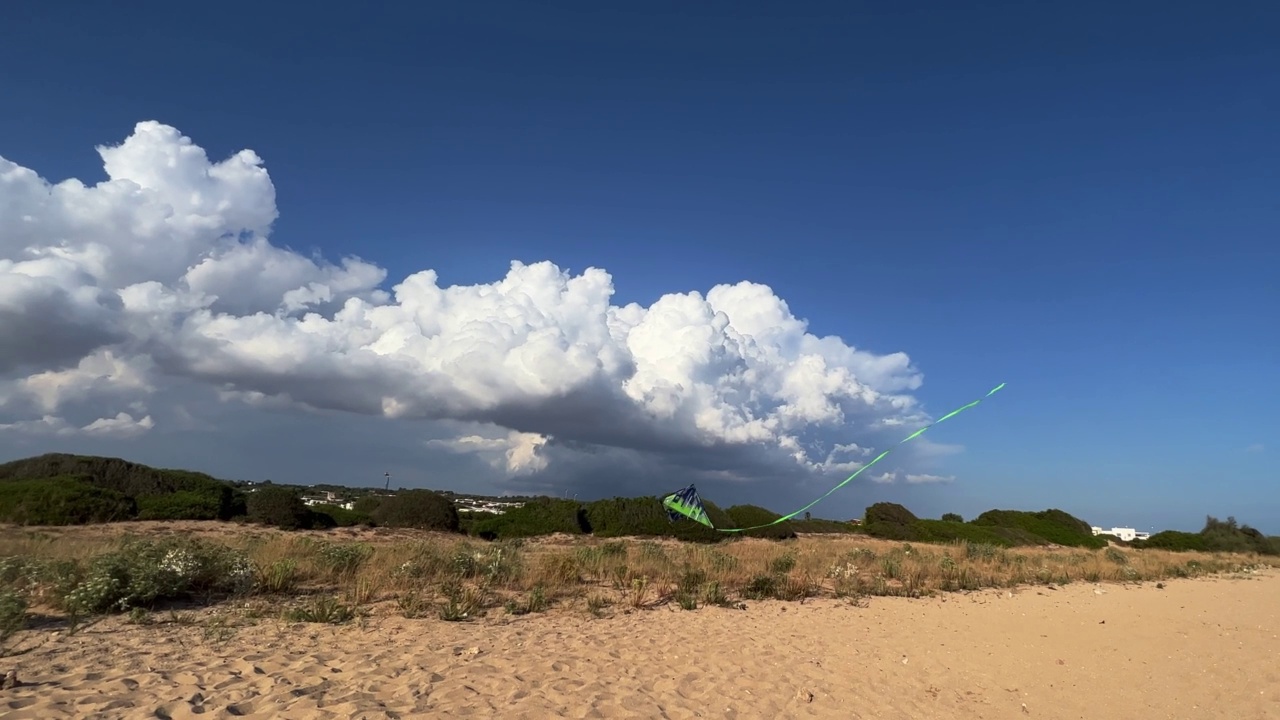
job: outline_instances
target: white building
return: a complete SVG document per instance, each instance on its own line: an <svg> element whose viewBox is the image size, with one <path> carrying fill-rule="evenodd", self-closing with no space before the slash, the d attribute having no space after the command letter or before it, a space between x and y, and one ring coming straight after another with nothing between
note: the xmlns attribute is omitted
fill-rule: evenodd
<svg viewBox="0 0 1280 720"><path fill-rule="evenodd" d="M1104 535L1112 536L1126 542L1131 542L1135 540L1147 540L1150 536L1150 532L1142 532L1132 528L1128 528L1114 527L1107 530L1095 526L1091 528L1093 536Z"/></svg>

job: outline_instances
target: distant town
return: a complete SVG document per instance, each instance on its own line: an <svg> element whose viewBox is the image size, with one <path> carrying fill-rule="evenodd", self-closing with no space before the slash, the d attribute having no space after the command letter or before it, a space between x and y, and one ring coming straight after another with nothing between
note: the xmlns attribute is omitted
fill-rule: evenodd
<svg viewBox="0 0 1280 720"><path fill-rule="evenodd" d="M397 495L395 490L372 487L353 488L326 484L303 486L302 500L305 504L312 507L322 505L334 506L352 511L360 498L368 496L391 497ZM460 512L484 513L498 515L523 505L531 498L522 496L508 497L498 497L469 494L462 494L445 490L435 490L441 494L451 499ZM263 482L247 481L240 483L247 492L253 492L263 485L274 484L268 480Z"/></svg>

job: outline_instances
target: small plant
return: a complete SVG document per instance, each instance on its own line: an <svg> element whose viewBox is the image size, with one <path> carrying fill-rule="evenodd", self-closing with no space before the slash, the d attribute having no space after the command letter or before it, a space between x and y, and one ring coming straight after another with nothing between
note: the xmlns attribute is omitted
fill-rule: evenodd
<svg viewBox="0 0 1280 720"><path fill-rule="evenodd" d="M346 543L344 544L328 544L322 545L318 554L319 564L324 567L335 577L340 577L352 574L367 560L372 553L372 548L362 543Z"/></svg>
<svg viewBox="0 0 1280 720"><path fill-rule="evenodd" d="M0 644L4 644L13 636L25 627L27 619L27 601L22 595L13 590L1 590L0 595Z"/></svg>
<svg viewBox="0 0 1280 720"><path fill-rule="evenodd" d="M397 597L397 603L403 616L408 619L413 619L425 616L430 606L426 599L416 591L408 591Z"/></svg>
<svg viewBox="0 0 1280 720"><path fill-rule="evenodd" d="M752 577L742 591L742 595L748 599L757 600L761 600L774 597L777 591L778 583L778 577L768 574L761 574Z"/></svg>
<svg viewBox="0 0 1280 720"><path fill-rule="evenodd" d="M606 609L611 603L607 597L597 593L593 593L587 597L586 602L588 611L595 617L601 617Z"/></svg>
<svg viewBox="0 0 1280 720"><path fill-rule="evenodd" d="M522 615L545 611L548 605L544 589L540 585L535 587L521 600L509 600L505 606L506 612L512 615Z"/></svg>
<svg viewBox="0 0 1280 720"><path fill-rule="evenodd" d="M1108 547L1104 553L1105 557L1110 561L1118 565L1127 565L1129 561L1128 556L1122 551L1114 547Z"/></svg>
<svg viewBox="0 0 1280 720"><path fill-rule="evenodd" d="M646 575L632 578L627 599L628 604L633 608L638 609L644 607L647 601L648 592L650 588L649 578Z"/></svg>
<svg viewBox="0 0 1280 720"><path fill-rule="evenodd" d="M356 576L348 585L346 592L346 599L351 603L357 606L367 605L375 600L381 587L381 583L378 576Z"/></svg>
<svg viewBox="0 0 1280 720"><path fill-rule="evenodd" d="M706 584L703 589L703 604L724 607L729 607L731 603L719 582L712 581Z"/></svg>
<svg viewBox="0 0 1280 720"><path fill-rule="evenodd" d="M260 591L269 594L283 594L293 591L297 586L299 579L298 565L296 561L290 558L286 558L257 569L257 586Z"/></svg>
<svg viewBox="0 0 1280 720"><path fill-rule="evenodd" d="M781 556L773 559L769 565L770 572L781 575L789 573L796 566L797 560L794 552L787 552Z"/></svg>
<svg viewBox="0 0 1280 720"><path fill-rule="evenodd" d="M285 617L291 622L298 622L332 624L342 624L355 617L356 613L353 607L339 601L336 597L327 595L315 598L300 607L292 608L286 612Z"/></svg>
<svg viewBox="0 0 1280 720"><path fill-rule="evenodd" d="M454 622L472 619L482 610L484 603L484 597L483 592L474 588L462 586L458 581L449 581L442 586L441 590L446 599L439 607L439 616L442 620Z"/></svg>
<svg viewBox="0 0 1280 720"><path fill-rule="evenodd" d="M679 606L686 610L697 610L700 592L708 577L705 572L686 565L675 590L675 598Z"/></svg>

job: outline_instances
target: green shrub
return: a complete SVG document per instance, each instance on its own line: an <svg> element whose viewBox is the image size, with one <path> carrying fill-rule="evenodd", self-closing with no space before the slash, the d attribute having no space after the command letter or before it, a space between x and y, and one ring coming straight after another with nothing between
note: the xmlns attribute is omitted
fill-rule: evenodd
<svg viewBox="0 0 1280 720"><path fill-rule="evenodd" d="M312 526L319 528L350 527L374 524L370 516L340 506L328 504L317 504L309 507L312 517Z"/></svg>
<svg viewBox="0 0 1280 720"><path fill-rule="evenodd" d="M0 482L0 521L23 525L68 525L125 521L136 517L137 507L133 500L119 492L94 486L75 477L52 477L38 480L12 480Z"/></svg>
<svg viewBox="0 0 1280 720"><path fill-rule="evenodd" d="M245 556L229 549L192 540L137 540L128 543L119 550L93 558L79 578L63 591L59 599L65 610L79 616L105 612L119 612L135 607L148 607L159 601L186 598L198 593L244 593L252 589L255 575L253 566Z"/></svg>
<svg viewBox="0 0 1280 720"><path fill-rule="evenodd" d="M849 522L816 518L804 520L792 519L789 523L797 533L860 533L864 532L862 528Z"/></svg>
<svg viewBox="0 0 1280 720"><path fill-rule="evenodd" d="M592 529L588 521L585 508L576 501L543 497L533 499L518 507L512 508L500 515L491 515L473 520L470 530L470 534L492 539L540 536L556 533L577 534L590 533Z"/></svg>
<svg viewBox="0 0 1280 720"><path fill-rule="evenodd" d="M358 514L371 518L384 498L384 496L375 494L370 494L359 498L354 501L352 511Z"/></svg>
<svg viewBox="0 0 1280 720"><path fill-rule="evenodd" d="M139 501L144 498L187 492L216 499L218 506L217 519L225 520L246 513L244 496L225 482L202 473L181 470L159 469L115 458L52 453L0 464L0 480L26 480L68 476L77 478L86 484L102 489L112 491Z"/></svg>
<svg viewBox="0 0 1280 720"><path fill-rule="evenodd" d="M586 517L593 534L604 537L638 536L669 537L696 542L717 542L737 534L719 532L694 521L683 519L672 521L657 497L623 498L619 497L591 502L586 505ZM713 503L704 500L703 504L709 519L718 528L735 527L726 513Z"/></svg>
<svg viewBox="0 0 1280 720"><path fill-rule="evenodd" d="M266 485L258 488L247 497L247 515L251 522L278 527L286 530L310 528L313 520L311 512L294 489L284 486Z"/></svg>
<svg viewBox="0 0 1280 720"><path fill-rule="evenodd" d="M964 521L962 516L956 513L944 513L940 519L947 522L963 523Z"/></svg>
<svg viewBox="0 0 1280 720"><path fill-rule="evenodd" d="M1028 543L1017 542L997 532L997 528L990 528L968 524L958 521L933 520L923 519L916 522L917 540L924 542L953 542L962 540L974 544L1007 547ZM1044 541L1040 540L1035 544L1043 544Z"/></svg>
<svg viewBox="0 0 1280 720"><path fill-rule="evenodd" d="M460 521L457 509L453 502L441 494L428 490L415 489L401 491L393 496L385 497L374 512L373 519L379 526L412 528L452 532L458 532L460 528Z"/></svg>
<svg viewBox="0 0 1280 720"><path fill-rule="evenodd" d="M1138 540L1131 543L1134 548L1154 548L1178 551L1255 553L1270 555L1280 554L1280 542L1275 538L1268 538L1254 528L1239 524L1231 516L1224 522L1211 516L1206 518L1205 527L1198 533L1169 530L1156 533L1146 540Z"/></svg>
<svg viewBox="0 0 1280 720"><path fill-rule="evenodd" d="M974 525L1021 530L1058 545L1077 547L1100 548L1107 546L1106 538L1092 535L1091 527L1083 521L1061 510L1051 509L1037 512L1002 510L990 510L981 514L970 523Z"/></svg>
<svg viewBox="0 0 1280 720"><path fill-rule="evenodd" d="M751 505L738 505L727 508L725 512L735 528L758 528L737 534L752 537L772 539L789 539L797 537L794 523L790 521L764 527L757 527L777 520L781 515L759 506Z"/></svg>
<svg viewBox="0 0 1280 720"><path fill-rule="evenodd" d="M137 500L139 520L218 520L223 512L222 498L216 495L199 493L192 491L179 491L172 494L143 496Z"/></svg>
<svg viewBox="0 0 1280 720"><path fill-rule="evenodd" d="M1190 551L1209 552L1209 547L1205 538L1199 534L1173 530L1168 530L1153 534L1146 540L1136 540L1131 544L1136 548L1150 548L1177 551Z"/></svg>
<svg viewBox="0 0 1280 720"><path fill-rule="evenodd" d="M866 508L863 522L867 524L876 523L883 523L899 525L911 525L918 521L918 517L905 507L897 503L879 502Z"/></svg>
<svg viewBox="0 0 1280 720"><path fill-rule="evenodd" d="M25 628L27 620L27 612L28 606L25 596L11 589L2 589L0 593L0 646L15 634Z"/></svg>

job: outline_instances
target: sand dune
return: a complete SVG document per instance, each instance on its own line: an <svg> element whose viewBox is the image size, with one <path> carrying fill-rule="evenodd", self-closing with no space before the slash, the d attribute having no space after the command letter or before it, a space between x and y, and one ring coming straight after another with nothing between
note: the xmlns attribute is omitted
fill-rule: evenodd
<svg viewBox="0 0 1280 720"><path fill-rule="evenodd" d="M1088 584L943 596L923 600L872 598L860 607L838 600L750 603L746 609L705 608L691 613L667 607L596 619L568 611L458 624L378 615L347 626L288 624L269 619L225 634L198 623L136 626L114 617L70 635L28 630L19 645L32 651L0 661L2 669L16 668L21 686L0 692L0 717L25 718L680 718L1280 718L1280 572L1267 569L1245 578L1172 581L1163 587Z"/></svg>

